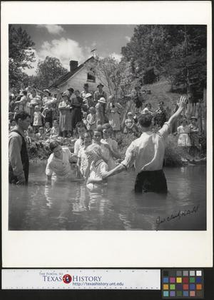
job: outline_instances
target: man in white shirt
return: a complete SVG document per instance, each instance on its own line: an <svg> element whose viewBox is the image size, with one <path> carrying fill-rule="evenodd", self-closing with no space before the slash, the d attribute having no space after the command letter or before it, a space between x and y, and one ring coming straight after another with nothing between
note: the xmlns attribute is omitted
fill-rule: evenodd
<svg viewBox="0 0 214 300"><path fill-rule="evenodd" d="M51 181L52 178L56 180L74 179L75 176L73 171L71 167L71 164L76 162L77 160L76 156L73 155L67 147L61 147L57 141L54 141L50 143L50 149L52 153L48 159L48 160L45 172L47 176L47 181Z"/></svg>
<svg viewBox="0 0 214 300"><path fill-rule="evenodd" d="M150 192L167 193L167 184L165 176L163 170L163 163L165 150L166 138L170 131L169 129L173 123L180 115L184 108L186 104L186 98L182 95L178 104L178 110L172 115L167 123L164 123L163 127L156 133L151 132L152 120L152 116L149 114L142 115L139 120L140 125L143 133L140 137L132 142L128 148L126 152L125 159L117 167L110 171L105 175L105 178L112 176L125 170L132 167L134 165L137 175L135 183L135 193Z"/></svg>

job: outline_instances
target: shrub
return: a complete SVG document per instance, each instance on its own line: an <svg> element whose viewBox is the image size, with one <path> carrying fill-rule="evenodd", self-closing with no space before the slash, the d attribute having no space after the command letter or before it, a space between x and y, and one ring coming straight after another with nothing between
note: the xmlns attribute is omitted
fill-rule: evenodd
<svg viewBox="0 0 214 300"><path fill-rule="evenodd" d="M185 150L180 147L177 146L177 139L174 135L169 135L167 143L165 153L164 165L168 167L178 167L184 165L184 160L187 156L188 155ZM121 132L120 136L117 137L118 147L118 148L124 158L125 154L127 148L136 137L132 134L122 134Z"/></svg>
<svg viewBox="0 0 214 300"><path fill-rule="evenodd" d="M169 135L165 151L165 155L164 162L165 166L170 167L175 167L182 166L184 163L182 159L186 157L186 151L182 148L177 146L177 139L175 136L171 135Z"/></svg>

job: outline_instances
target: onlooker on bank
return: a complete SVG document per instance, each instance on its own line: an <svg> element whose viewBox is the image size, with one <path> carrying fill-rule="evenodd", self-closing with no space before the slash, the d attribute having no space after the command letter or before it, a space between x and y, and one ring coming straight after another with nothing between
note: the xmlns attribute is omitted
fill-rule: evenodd
<svg viewBox="0 0 214 300"><path fill-rule="evenodd" d="M15 118L16 125L14 129L10 132L9 137L9 183L20 184L27 184L28 182L29 168L29 161L24 131L27 130L27 129L30 124L30 115L24 111L21 111L16 113Z"/></svg>

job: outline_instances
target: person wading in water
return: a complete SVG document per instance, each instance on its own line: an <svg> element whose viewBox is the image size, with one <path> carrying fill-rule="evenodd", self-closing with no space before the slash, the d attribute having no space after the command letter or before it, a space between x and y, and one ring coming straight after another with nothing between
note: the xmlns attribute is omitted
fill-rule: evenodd
<svg viewBox="0 0 214 300"><path fill-rule="evenodd" d="M150 114L146 114L142 115L139 119L139 123L143 133L140 137L132 142L128 148L126 152L125 159L116 167L112 170L106 173L103 177L104 178L117 174L128 168L131 168L134 164L137 175L135 183L135 193L150 192L163 193L167 193L167 184L165 176L163 170L163 163L165 150L166 138L174 121L178 118L186 105L186 97L181 96L180 100L178 104L178 109L162 127L157 133L152 132L152 117Z"/></svg>
<svg viewBox="0 0 214 300"><path fill-rule="evenodd" d="M25 138L24 137L24 131L27 130L30 123L31 122L30 115L24 111L21 111L16 113L15 118L16 125L9 135L9 183L20 184L27 184L28 182L29 168L29 160L28 155Z"/></svg>

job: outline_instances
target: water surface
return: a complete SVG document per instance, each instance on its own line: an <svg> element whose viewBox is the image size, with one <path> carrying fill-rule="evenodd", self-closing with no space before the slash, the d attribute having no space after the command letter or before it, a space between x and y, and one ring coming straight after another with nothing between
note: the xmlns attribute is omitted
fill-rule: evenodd
<svg viewBox="0 0 214 300"><path fill-rule="evenodd" d="M169 193L165 196L160 195L153 193L147 193L136 196L133 192L134 181L135 177L133 171L122 173L108 179L108 185L99 191L95 192L89 192L83 183L75 182L64 182L59 184L46 185L44 171L45 165L33 165L30 169L29 187L9 185L9 229L12 230L206 230L206 170L205 166L191 166L179 168L166 168L164 171L167 178Z"/></svg>

